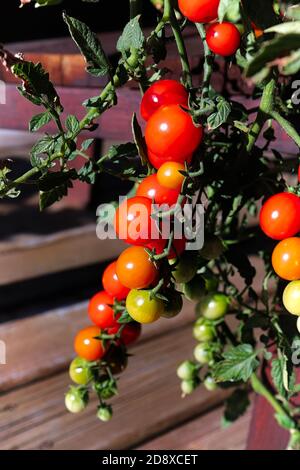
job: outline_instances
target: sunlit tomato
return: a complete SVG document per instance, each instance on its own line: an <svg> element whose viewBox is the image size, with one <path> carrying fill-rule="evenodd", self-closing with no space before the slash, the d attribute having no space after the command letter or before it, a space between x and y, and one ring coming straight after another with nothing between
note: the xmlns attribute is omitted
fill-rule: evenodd
<svg viewBox="0 0 300 470"><path fill-rule="evenodd" d="M240 45L241 37L240 33L238 29L234 24L226 22L221 23L213 24L209 26L206 32L206 39L208 46L213 53L223 56L229 56L235 54L238 49Z"/></svg>
<svg viewBox="0 0 300 470"><path fill-rule="evenodd" d="M218 9L220 0L178 0L178 5L180 10L183 15L187 17L190 21L200 23L207 23L214 20L218 17Z"/></svg>
<svg viewBox="0 0 300 470"><path fill-rule="evenodd" d="M300 279L300 238L292 237L293 238L288 238L278 243L275 248L272 255L272 262L273 268L277 275L283 279L291 281Z"/></svg>
<svg viewBox="0 0 300 470"><path fill-rule="evenodd" d="M163 162L168 161L173 161L183 163L191 156L201 142L203 133L202 126L196 127L194 124L191 116L177 105L170 105L160 108L154 113L148 121L146 126L145 137L148 149L154 155L158 158L162 159Z"/></svg>
<svg viewBox="0 0 300 470"><path fill-rule="evenodd" d="M136 245L144 245L150 242L154 238L158 238L158 233L159 233L154 220L151 216L152 210L152 202L149 198L136 196L125 200L121 203L115 214L114 222L114 226L117 236L122 240L129 244Z"/></svg>
<svg viewBox="0 0 300 470"><path fill-rule="evenodd" d="M149 161L154 168L159 169L164 163L172 161L172 158L169 156L165 155L162 157L158 157L155 155L148 149L148 157ZM192 154L186 158L185 161L189 165L192 161L193 156Z"/></svg>
<svg viewBox="0 0 300 470"><path fill-rule="evenodd" d="M141 324L133 321L134 322L127 323L125 326L120 324L117 326L113 328L107 330L108 335L116 334L122 326L123 326L120 339L123 344L127 346L135 342L139 337L141 333Z"/></svg>
<svg viewBox="0 0 300 470"><path fill-rule="evenodd" d="M153 323L153 322L157 321L164 311L164 303L159 299L155 298L151 300L151 291L147 290L142 290L132 289L128 295L126 301L126 308L130 316L136 321L143 324Z"/></svg>
<svg viewBox="0 0 300 470"><path fill-rule="evenodd" d="M185 171L185 165L181 163L175 162L165 162L159 169L157 173L157 180L159 184L165 187L173 190L180 191L185 177L180 171Z"/></svg>
<svg viewBox="0 0 300 470"><path fill-rule="evenodd" d="M100 328L96 326L89 326L79 331L76 336L74 342L74 347L76 354L80 357L85 359L89 361L94 361L100 359L104 354L104 349L101 340L97 339L101 332Z"/></svg>
<svg viewBox="0 0 300 470"><path fill-rule="evenodd" d="M297 195L289 193L279 193L269 198L264 204L260 212L260 226L264 233L271 238L278 240L282 240L296 235L300 230L300 199Z"/></svg>
<svg viewBox="0 0 300 470"><path fill-rule="evenodd" d="M131 289L141 289L149 286L154 282L158 275L158 271L155 265L143 247L129 247L121 253L117 261L116 271L119 279L123 285Z"/></svg>
<svg viewBox="0 0 300 470"><path fill-rule="evenodd" d="M288 284L285 289L283 295L283 303L286 309L290 313L294 315L300 316L300 280L296 280L298 281L293 281Z"/></svg>
<svg viewBox="0 0 300 470"><path fill-rule="evenodd" d="M176 204L178 197L180 193L180 188L179 190L175 190L164 187L160 185L157 178L157 174L152 174L144 179L140 184L137 190L137 196L147 197L152 200L159 205L166 204L170 206Z"/></svg>
<svg viewBox="0 0 300 470"><path fill-rule="evenodd" d="M103 286L106 292L111 296L119 301L124 300L129 292L129 289L122 285L118 278L116 271L116 260L108 265L103 274L102 281Z"/></svg>
<svg viewBox="0 0 300 470"><path fill-rule="evenodd" d="M148 88L143 97L141 103L141 114L144 120L148 120L154 112L158 110L162 106L174 104L181 105L187 107L188 105L188 94L184 86L177 81L171 80L165 79L167 80L160 80L156 82Z"/></svg>
<svg viewBox="0 0 300 470"><path fill-rule="evenodd" d="M92 373L89 365L89 361L87 361L84 359L80 357L75 357L77 358L74 358L70 365L69 369L69 373L71 380L75 383L79 385L86 385L92 378Z"/></svg>
<svg viewBox="0 0 300 470"><path fill-rule="evenodd" d="M196 340L200 342L209 342L213 340L215 338L216 334L215 328L211 322L205 318L201 317L196 322L193 329L193 335Z"/></svg>
<svg viewBox="0 0 300 470"><path fill-rule="evenodd" d="M117 321L114 315L114 311L112 307L114 301L113 297L108 294L108 293L104 291L100 291L92 297L89 303L88 309L88 313L90 318L92 322L100 328L103 329L109 328L116 325Z"/></svg>
<svg viewBox="0 0 300 470"><path fill-rule="evenodd" d="M229 300L227 296L223 294L219 293L210 293L203 298L196 306L196 311L197 315L200 315L210 320L217 320L223 317L227 313L229 305Z"/></svg>

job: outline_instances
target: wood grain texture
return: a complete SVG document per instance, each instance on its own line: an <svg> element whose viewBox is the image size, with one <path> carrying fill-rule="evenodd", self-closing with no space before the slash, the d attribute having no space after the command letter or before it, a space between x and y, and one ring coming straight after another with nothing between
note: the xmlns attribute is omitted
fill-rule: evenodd
<svg viewBox="0 0 300 470"><path fill-rule="evenodd" d="M107 424L99 423L95 416L95 403L93 399L85 413L75 416L67 413L64 408L63 394L69 382L66 372L18 389L1 397L0 420L0 449L125 449L135 447L140 443L172 428L217 405L224 397L224 391L210 393L203 389L182 401L180 395L179 381L174 372L178 363L191 354L191 332L189 327L177 328L163 337L159 336L136 345L132 350L134 356L130 358L128 369L120 380L120 397L115 398L115 418Z"/></svg>

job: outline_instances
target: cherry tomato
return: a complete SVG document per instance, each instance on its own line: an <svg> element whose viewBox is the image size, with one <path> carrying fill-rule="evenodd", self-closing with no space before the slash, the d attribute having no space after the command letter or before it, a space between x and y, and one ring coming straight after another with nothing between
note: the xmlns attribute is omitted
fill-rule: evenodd
<svg viewBox="0 0 300 470"><path fill-rule="evenodd" d="M184 163L196 149L201 142L203 134L202 127L195 127L191 116L177 105L170 105L161 108L154 113L148 121L146 126L145 137L147 146L151 153L162 160L162 163L169 160L177 162Z"/></svg>
<svg viewBox="0 0 300 470"><path fill-rule="evenodd" d="M300 316L300 280L296 280L298 281L293 281L288 284L285 289L283 295L283 303L286 309L290 313L294 315Z"/></svg>
<svg viewBox="0 0 300 470"><path fill-rule="evenodd" d="M65 396L65 405L68 411L72 413L78 413L83 411L86 407L88 403L88 394L86 391L82 391L79 387L71 386L69 390Z"/></svg>
<svg viewBox="0 0 300 470"><path fill-rule="evenodd" d="M114 302L113 297L104 291L100 291L92 297L89 303L88 309L88 313L91 320L97 326L102 329L106 329L115 326L117 323L112 306Z"/></svg>
<svg viewBox="0 0 300 470"><path fill-rule="evenodd" d="M98 419L102 421L103 422L107 422L111 420L113 416L113 410L111 406L112 405L103 404L98 407L97 414Z"/></svg>
<svg viewBox="0 0 300 470"><path fill-rule="evenodd" d="M170 156L166 155L165 155L161 158L162 157L158 157L154 154L148 149L148 158L151 164L154 168L158 169L166 162L172 161L172 159ZM189 164L191 163L193 156L191 153L185 160L186 163Z"/></svg>
<svg viewBox="0 0 300 470"><path fill-rule="evenodd" d="M116 272L121 283L130 289L141 289L149 286L154 282L158 274L158 270L143 247L130 247L122 252L117 261Z"/></svg>
<svg viewBox="0 0 300 470"><path fill-rule="evenodd" d="M240 46L241 37L240 33L238 29L234 24L226 22L221 23L213 24L209 26L206 32L206 39L208 46L213 53L223 56L229 56L235 54Z"/></svg>
<svg viewBox="0 0 300 470"><path fill-rule="evenodd" d="M157 173L157 179L158 183L164 187L180 192L182 187L183 182L186 177L179 171L185 171L185 165L181 163L175 162L165 162L159 169Z"/></svg>
<svg viewBox="0 0 300 470"><path fill-rule="evenodd" d="M300 279L300 238L292 237L281 241L277 244L273 252L272 257L272 262L273 268L277 275L283 279L291 281Z"/></svg>
<svg viewBox="0 0 300 470"><path fill-rule="evenodd" d="M266 235L276 240L282 240L286 238L292 237L300 231L300 199L297 195L290 193L280 193L271 197L264 203L260 212L260 224L261 228Z"/></svg>
<svg viewBox="0 0 300 470"><path fill-rule="evenodd" d="M79 331L76 336L74 342L74 347L76 354L80 357L85 359L89 361L95 361L101 358L104 354L104 349L101 340L97 339L101 332L100 328L96 326L89 326Z"/></svg>
<svg viewBox="0 0 300 470"><path fill-rule="evenodd" d="M224 246L221 239L215 235L211 235L205 239L204 247L200 250L199 255L200 253L201 257L207 260L211 260L216 259L220 257L224 251Z"/></svg>
<svg viewBox="0 0 300 470"><path fill-rule="evenodd" d="M147 121L152 115L156 111L162 106L174 104L181 105L187 107L188 105L188 94L184 86L180 83L174 80L160 80L151 85L145 93L142 99L140 108L143 119Z"/></svg>
<svg viewBox="0 0 300 470"><path fill-rule="evenodd" d="M229 300L227 296L223 294L219 293L210 293L203 298L196 306L196 314L204 317L210 320L217 320L225 316L228 310L229 304Z"/></svg>
<svg viewBox="0 0 300 470"><path fill-rule="evenodd" d="M187 283L183 284L182 289L182 291L186 298L191 301L199 301L206 293L205 281L201 275L196 275L192 280Z"/></svg>
<svg viewBox="0 0 300 470"><path fill-rule="evenodd" d="M217 384L212 376L208 375L205 378L203 383L205 387L208 391L215 391L217 388Z"/></svg>
<svg viewBox="0 0 300 470"><path fill-rule="evenodd" d="M159 232L156 226L153 218L151 218L152 208L152 202L149 198L136 196L125 200L121 203L115 214L114 223L115 232L119 238L129 244L136 245L144 245L150 242L153 238L155 239L159 237Z"/></svg>
<svg viewBox="0 0 300 470"><path fill-rule="evenodd" d="M212 341L215 337L216 334L214 326L207 319L202 317L197 320L194 326L193 331L193 335L196 340L200 342L208 342Z"/></svg>
<svg viewBox="0 0 300 470"><path fill-rule="evenodd" d="M197 271L197 259L194 252L190 252L186 251L180 258L178 264L176 265L174 270L172 270L172 274L174 278L177 283L186 283L190 281L195 275ZM175 260L170 260L170 265L174 264Z"/></svg>
<svg viewBox="0 0 300 470"><path fill-rule="evenodd" d="M190 21L200 23L206 23L210 22L214 20L218 17L218 9L220 0L178 0L178 5L180 10L183 15L187 17Z"/></svg>
<svg viewBox="0 0 300 470"><path fill-rule="evenodd" d="M202 365L208 364L208 363L212 362L213 358L213 356L210 345L209 343L200 343L195 347L194 352L194 356L197 361L198 362Z"/></svg>
<svg viewBox="0 0 300 470"><path fill-rule="evenodd" d="M160 185L156 174L152 174L144 179L140 184L137 190L137 196L141 196L154 200L155 204L161 205L164 204L171 206L177 202L178 197L180 193L180 189L176 190L170 189Z"/></svg>
<svg viewBox="0 0 300 470"><path fill-rule="evenodd" d="M182 396L184 397L193 393L196 388L200 385L200 381L199 378L195 378L191 380L184 380L181 382L181 386Z"/></svg>
<svg viewBox="0 0 300 470"><path fill-rule="evenodd" d="M142 290L132 289L128 295L126 301L126 308L130 316L136 321L140 323L145 324L152 323L158 320L164 311L164 303L159 299L155 298L151 300L151 291L147 290Z"/></svg>
<svg viewBox="0 0 300 470"><path fill-rule="evenodd" d="M140 323L135 322L131 322L127 324L126 324L122 330L121 334L121 338L120 338L122 343L127 346L135 342L139 337L141 333L141 327ZM108 335L109 334L116 334L119 330L122 325L120 324L117 326L107 330Z"/></svg>
<svg viewBox="0 0 300 470"><path fill-rule="evenodd" d="M177 376L182 380L192 380L198 372L198 367L193 361L187 360L182 363L181 363L177 369Z"/></svg>
<svg viewBox="0 0 300 470"><path fill-rule="evenodd" d="M119 301L124 300L129 292L129 289L122 285L118 278L116 271L116 260L108 265L103 274L102 281L103 286L106 292L111 296Z"/></svg>
<svg viewBox="0 0 300 470"><path fill-rule="evenodd" d="M164 296L169 300L164 303L164 311L161 316L165 318L172 318L176 316L182 311L183 303L182 297L180 293L176 291L172 290L172 291L165 293L164 291Z"/></svg>
<svg viewBox="0 0 300 470"><path fill-rule="evenodd" d="M75 357L77 358L74 358L70 365L69 369L69 373L71 380L75 383L79 385L85 385L92 379L92 375L90 367L88 361L80 357Z"/></svg>

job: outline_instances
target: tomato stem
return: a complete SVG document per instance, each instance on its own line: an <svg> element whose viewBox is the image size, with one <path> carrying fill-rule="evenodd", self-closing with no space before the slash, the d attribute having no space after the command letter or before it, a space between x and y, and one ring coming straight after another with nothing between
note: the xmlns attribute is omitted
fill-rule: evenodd
<svg viewBox="0 0 300 470"><path fill-rule="evenodd" d="M204 25L199 23L194 23L198 31L203 43L204 53L204 70L202 89L202 104L203 104L204 99L208 97L208 96L213 68L212 66L213 64L214 55L209 48L207 44L206 37L206 33ZM201 104L200 109L204 108Z"/></svg>

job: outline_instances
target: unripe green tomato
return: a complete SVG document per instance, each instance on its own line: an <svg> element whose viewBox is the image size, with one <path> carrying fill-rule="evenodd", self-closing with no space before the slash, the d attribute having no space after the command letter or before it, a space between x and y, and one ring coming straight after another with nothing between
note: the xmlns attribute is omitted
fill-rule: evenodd
<svg viewBox="0 0 300 470"><path fill-rule="evenodd" d="M182 289L183 293L188 300L193 301L198 301L205 295L206 291L205 285L205 281L201 275L196 275L192 280L182 285Z"/></svg>
<svg viewBox="0 0 300 470"><path fill-rule="evenodd" d="M198 387L199 383L198 381L194 380L183 380L181 383L181 390L183 394L184 395L188 395L192 394L194 390Z"/></svg>
<svg viewBox="0 0 300 470"><path fill-rule="evenodd" d="M175 268L172 272L174 278L177 283L186 283L190 281L195 275L197 271L197 257L194 252L187 251L182 254L178 263ZM176 264L176 260L169 260L170 265Z"/></svg>
<svg viewBox="0 0 300 470"><path fill-rule="evenodd" d="M88 361L82 358L78 357L77 357L75 358L74 358L70 365L69 369L69 373L71 380L75 383L79 385L85 385L92 379L92 375L89 363Z"/></svg>
<svg viewBox="0 0 300 470"><path fill-rule="evenodd" d="M205 240L203 248L199 251L200 256L205 259L207 260L211 260L216 259L220 257L224 251L224 246L222 242L217 236L214 235L209 237Z"/></svg>
<svg viewBox="0 0 300 470"><path fill-rule="evenodd" d="M299 334L300 332L300 316L297 321L297 327Z"/></svg>
<svg viewBox="0 0 300 470"><path fill-rule="evenodd" d="M210 320L218 320L225 316L228 310L229 304L229 300L227 296L223 294L219 293L212 293L207 295L197 304L196 309L196 313L198 316L202 316Z"/></svg>
<svg viewBox="0 0 300 470"><path fill-rule="evenodd" d="M98 419L99 419L104 422L107 422L111 420L113 415L112 407L109 405L102 405L98 407L97 415Z"/></svg>
<svg viewBox="0 0 300 470"><path fill-rule="evenodd" d="M82 393L82 391L78 388L71 386L69 390L65 396L65 405L68 411L72 413L78 413L82 411L86 408L88 401L88 397L87 393Z"/></svg>
<svg viewBox="0 0 300 470"><path fill-rule="evenodd" d="M213 377L209 375L204 379L204 383L203 381L205 388L209 391L213 391L217 389L217 385Z"/></svg>
<svg viewBox="0 0 300 470"><path fill-rule="evenodd" d="M165 318L172 318L176 316L182 311L183 303L182 297L180 293L176 291L172 291L170 294L166 294L167 299L168 297L168 302L164 302L164 310L161 316Z"/></svg>
<svg viewBox="0 0 300 470"><path fill-rule="evenodd" d="M215 337L215 329L213 325L206 319L202 317L196 321L196 322L193 329L193 335L196 340L200 342L208 342L212 341Z"/></svg>
<svg viewBox="0 0 300 470"><path fill-rule="evenodd" d="M209 363L213 360L213 356L212 352L210 348L210 344L208 343L200 343L195 347L194 351L194 355L195 359L200 363L198 364L204 365Z"/></svg>
<svg viewBox="0 0 300 470"><path fill-rule="evenodd" d="M197 371L197 368L194 362L187 360L186 359L177 369L177 376L182 380L191 380L194 378Z"/></svg>

